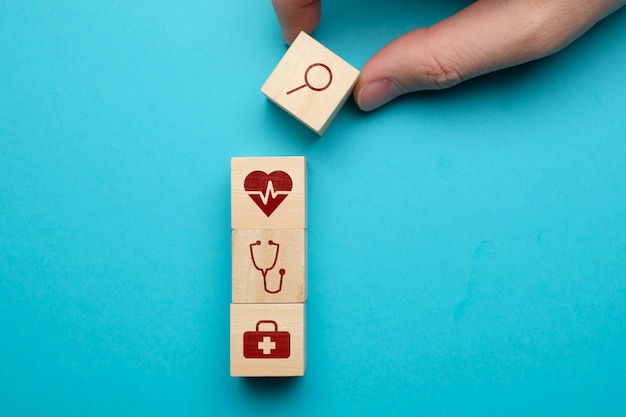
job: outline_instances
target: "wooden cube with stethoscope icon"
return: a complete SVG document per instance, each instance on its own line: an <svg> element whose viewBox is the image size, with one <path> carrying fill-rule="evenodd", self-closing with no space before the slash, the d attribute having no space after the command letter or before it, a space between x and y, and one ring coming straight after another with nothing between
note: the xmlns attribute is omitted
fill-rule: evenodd
<svg viewBox="0 0 626 417"><path fill-rule="evenodd" d="M301 303L305 301L307 296L306 238L306 229L286 229L284 230L232 230L232 302L237 303Z"/></svg>
<svg viewBox="0 0 626 417"><path fill-rule="evenodd" d="M304 374L304 356L305 304L307 296L307 267L306 164L305 157L251 157L231 159L232 285L231 324L231 376L298 376Z"/></svg>

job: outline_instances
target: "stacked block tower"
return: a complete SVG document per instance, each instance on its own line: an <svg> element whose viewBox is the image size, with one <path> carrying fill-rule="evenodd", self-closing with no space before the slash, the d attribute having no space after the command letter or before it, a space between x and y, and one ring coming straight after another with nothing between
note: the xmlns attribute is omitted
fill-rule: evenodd
<svg viewBox="0 0 626 417"><path fill-rule="evenodd" d="M305 371L305 308L307 296L307 222L306 161L304 157L252 157L248 158L232 158L231 163L232 283L232 302L230 310L230 376L303 376Z"/></svg>

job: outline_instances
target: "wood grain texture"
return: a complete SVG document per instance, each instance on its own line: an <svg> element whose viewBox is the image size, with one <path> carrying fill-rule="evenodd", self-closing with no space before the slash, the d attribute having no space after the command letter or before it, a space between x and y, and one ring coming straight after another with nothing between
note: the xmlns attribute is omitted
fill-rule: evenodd
<svg viewBox="0 0 626 417"><path fill-rule="evenodd" d="M279 230L233 230L232 235L232 303L300 303L305 301L307 296L306 229L281 229Z"/></svg>
<svg viewBox="0 0 626 417"><path fill-rule="evenodd" d="M306 186L306 159L300 155L295 157L244 157L231 159L231 223L232 229L307 229ZM287 174L291 182L290 188L286 182L286 177L282 174Z"/></svg>
<svg viewBox="0 0 626 417"><path fill-rule="evenodd" d="M231 304L230 313L230 375L251 377L268 376L300 376L304 375L306 365L305 360L305 303L296 303L294 304ZM275 322L275 329L271 322ZM285 337L289 338L287 343Z"/></svg>
<svg viewBox="0 0 626 417"><path fill-rule="evenodd" d="M261 90L269 99L299 120L319 135L323 134L348 98L360 72L352 66L304 32L301 32L270 75Z"/></svg>

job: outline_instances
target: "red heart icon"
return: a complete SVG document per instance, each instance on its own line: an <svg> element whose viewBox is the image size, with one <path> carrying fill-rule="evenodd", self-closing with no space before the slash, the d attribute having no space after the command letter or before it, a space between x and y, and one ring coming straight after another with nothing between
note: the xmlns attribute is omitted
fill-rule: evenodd
<svg viewBox="0 0 626 417"><path fill-rule="evenodd" d="M268 218L284 200L292 189L292 179L286 172L280 171L274 171L269 174L262 171L253 171L248 174L244 181L244 188L250 197L265 214Z"/></svg>

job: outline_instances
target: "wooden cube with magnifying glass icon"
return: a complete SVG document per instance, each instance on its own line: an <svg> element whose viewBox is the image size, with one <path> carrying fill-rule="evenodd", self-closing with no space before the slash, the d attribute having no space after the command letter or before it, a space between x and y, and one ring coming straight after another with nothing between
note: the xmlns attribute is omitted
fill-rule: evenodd
<svg viewBox="0 0 626 417"><path fill-rule="evenodd" d="M323 134L348 98L360 74L358 70L304 32L301 32L289 48L260 90L273 102L299 120L319 135Z"/></svg>

